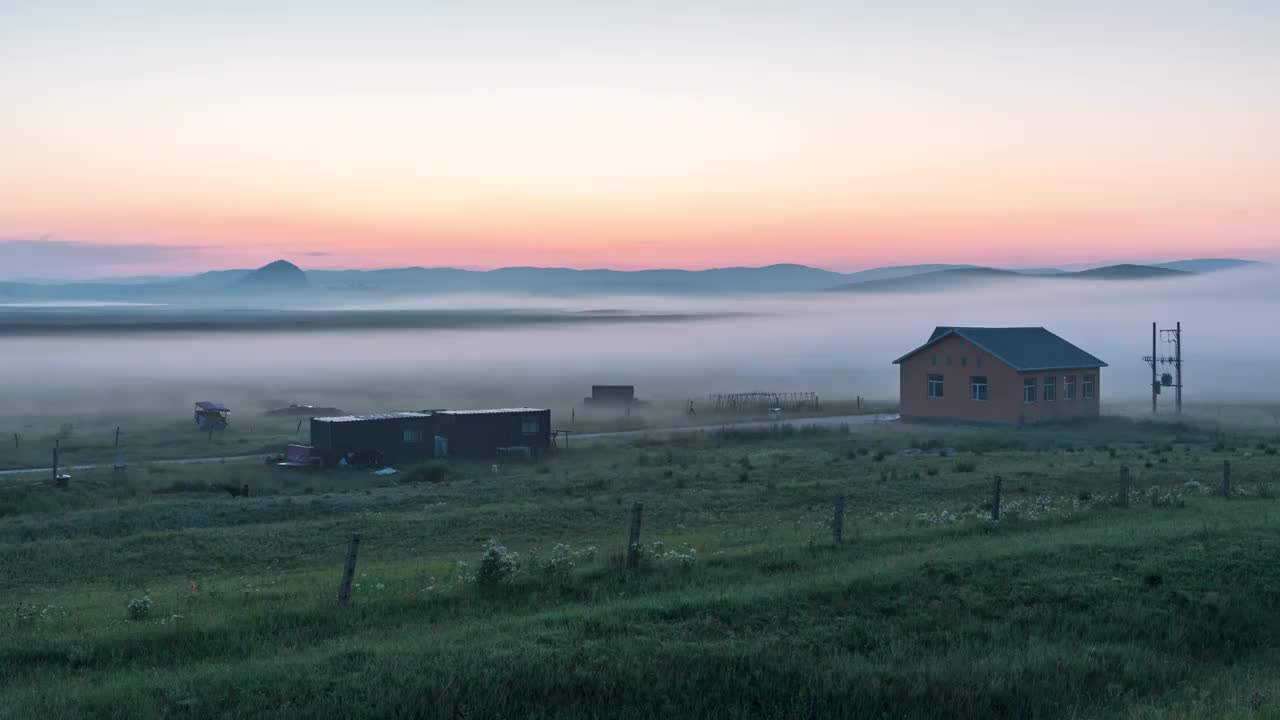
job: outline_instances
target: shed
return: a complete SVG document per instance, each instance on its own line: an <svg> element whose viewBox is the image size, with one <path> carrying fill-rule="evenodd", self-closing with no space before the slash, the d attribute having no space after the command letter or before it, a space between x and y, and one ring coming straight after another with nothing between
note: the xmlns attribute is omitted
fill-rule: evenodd
<svg viewBox="0 0 1280 720"><path fill-rule="evenodd" d="M194 420L198 428L208 430L220 430L227 428L230 409L221 403L206 401L199 401L195 403Z"/></svg>
<svg viewBox="0 0 1280 720"><path fill-rule="evenodd" d="M436 419L435 432L446 440L449 454L459 457L492 457L502 450L525 447L535 458L551 448L550 410L525 407L510 408L471 410L446 410L433 413Z"/></svg>
<svg viewBox="0 0 1280 720"><path fill-rule="evenodd" d="M335 465L345 458L349 462L362 465L369 464L404 463L427 460L434 458L434 422L431 414L414 412L395 412L375 414L311 418L311 443L326 465Z"/></svg>
<svg viewBox="0 0 1280 720"><path fill-rule="evenodd" d="M343 457L357 464L401 464L446 457L481 458L493 457L503 450L521 449L535 458L551 448L550 409L517 407L474 410L440 410L428 412L406 412L314 418L311 422L311 443L326 465L337 464Z"/></svg>
<svg viewBox="0 0 1280 720"><path fill-rule="evenodd" d="M627 405L635 402L635 385L591 385L591 396L585 399L585 403L600 405Z"/></svg>

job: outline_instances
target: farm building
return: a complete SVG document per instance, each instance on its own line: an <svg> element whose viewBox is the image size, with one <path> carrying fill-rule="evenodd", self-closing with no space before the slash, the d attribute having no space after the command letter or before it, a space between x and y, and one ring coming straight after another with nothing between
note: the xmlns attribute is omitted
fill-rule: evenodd
<svg viewBox="0 0 1280 720"><path fill-rule="evenodd" d="M203 430L221 430L227 428L230 409L221 403L208 401L200 401L195 403L194 420L197 427Z"/></svg>
<svg viewBox="0 0 1280 720"><path fill-rule="evenodd" d="M311 443L326 465L336 464L344 458L358 464L386 463L393 464L411 463L435 458L458 457L472 458L491 457L503 450L518 448L536 457L551 447L550 410L530 408L510 408L486 410L443 410L427 412L407 412L315 418L311 419Z"/></svg>
<svg viewBox="0 0 1280 720"><path fill-rule="evenodd" d="M1097 418L1099 411L1101 369L1106 363L1042 327L983 328L979 327L937 327L926 343L894 361L900 368L900 412L904 419L926 419L984 423L1023 424Z"/></svg>
<svg viewBox="0 0 1280 720"><path fill-rule="evenodd" d="M628 405L636 402L634 385L592 385L590 396L584 399L587 404L602 405Z"/></svg>

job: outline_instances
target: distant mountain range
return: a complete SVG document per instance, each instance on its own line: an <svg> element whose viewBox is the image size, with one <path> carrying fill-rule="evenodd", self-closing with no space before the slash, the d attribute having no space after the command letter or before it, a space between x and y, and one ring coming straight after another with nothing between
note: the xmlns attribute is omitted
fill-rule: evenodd
<svg viewBox="0 0 1280 720"><path fill-rule="evenodd" d="M263 295L313 298L433 295L468 292L555 295L611 294L735 294L837 291L846 292L918 292L970 287L994 281L1043 281L1067 279L1122 280L1172 279L1262 265L1254 261L1231 259L1195 259L1144 265L1123 264L1068 272L1055 268L1003 269L973 265L929 264L882 267L847 274L794 264L700 270L580 270L561 268L512 267L486 271L415 267L374 270L303 270L282 259L258 269L213 271L180 278L133 278L116 282L66 283L0 282L0 302L104 301L109 302L239 302Z"/></svg>

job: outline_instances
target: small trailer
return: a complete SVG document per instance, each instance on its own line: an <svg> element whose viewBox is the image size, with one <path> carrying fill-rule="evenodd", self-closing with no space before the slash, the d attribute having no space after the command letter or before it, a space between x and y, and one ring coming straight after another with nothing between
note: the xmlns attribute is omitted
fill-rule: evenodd
<svg viewBox="0 0 1280 720"><path fill-rule="evenodd" d="M220 403L205 401L195 402L194 420L197 427L202 430L222 430L227 428L230 409Z"/></svg>

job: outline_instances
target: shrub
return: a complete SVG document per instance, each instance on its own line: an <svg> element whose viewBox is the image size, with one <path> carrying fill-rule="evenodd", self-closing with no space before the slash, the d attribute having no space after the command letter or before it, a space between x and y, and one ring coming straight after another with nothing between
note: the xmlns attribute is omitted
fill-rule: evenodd
<svg viewBox="0 0 1280 720"><path fill-rule="evenodd" d="M485 545L477 575L477 581L481 586L494 587L509 581L514 576L518 569L518 556L496 540L491 538Z"/></svg>
<svg viewBox="0 0 1280 720"><path fill-rule="evenodd" d="M881 462L885 459L887 455L883 450L880 450L875 453L873 460L876 462Z"/></svg>
<svg viewBox="0 0 1280 720"><path fill-rule="evenodd" d="M551 470L550 466L543 464L541 464L535 467L535 472L539 474L550 474Z"/></svg>
<svg viewBox="0 0 1280 720"><path fill-rule="evenodd" d="M542 571L547 577L563 579L576 567L578 561L593 558L597 549L593 546L574 551L569 544L559 543L552 548L548 557L540 566Z"/></svg>
<svg viewBox="0 0 1280 720"><path fill-rule="evenodd" d="M447 479L448 471L447 466L442 463L433 463L417 468L411 474L409 479L413 482L422 482L439 483L443 482ZM543 472L540 468L538 472Z"/></svg>
<svg viewBox="0 0 1280 720"><path fill-rule="evenodd" d="M150 614L153 606L153 602L148 593L141 598L134 599L129 602L127 606L127 611L129 619L135 621L141 621L146 619Z"/></svg>
<svg viewBox="0 0 1280 720"><path fill-rule="evenodd" d="M971 473L977 471L976 463L972 461L959 461L955 463L954 468L955 472L960 473Z"/></svg>
<svg viewBox="0 0 1280 720"><path fill-rule="evenodd" d="M937 467L931 466L926 469L926 474L929 476L934 476L938 475L939 471Z"/></svg>

